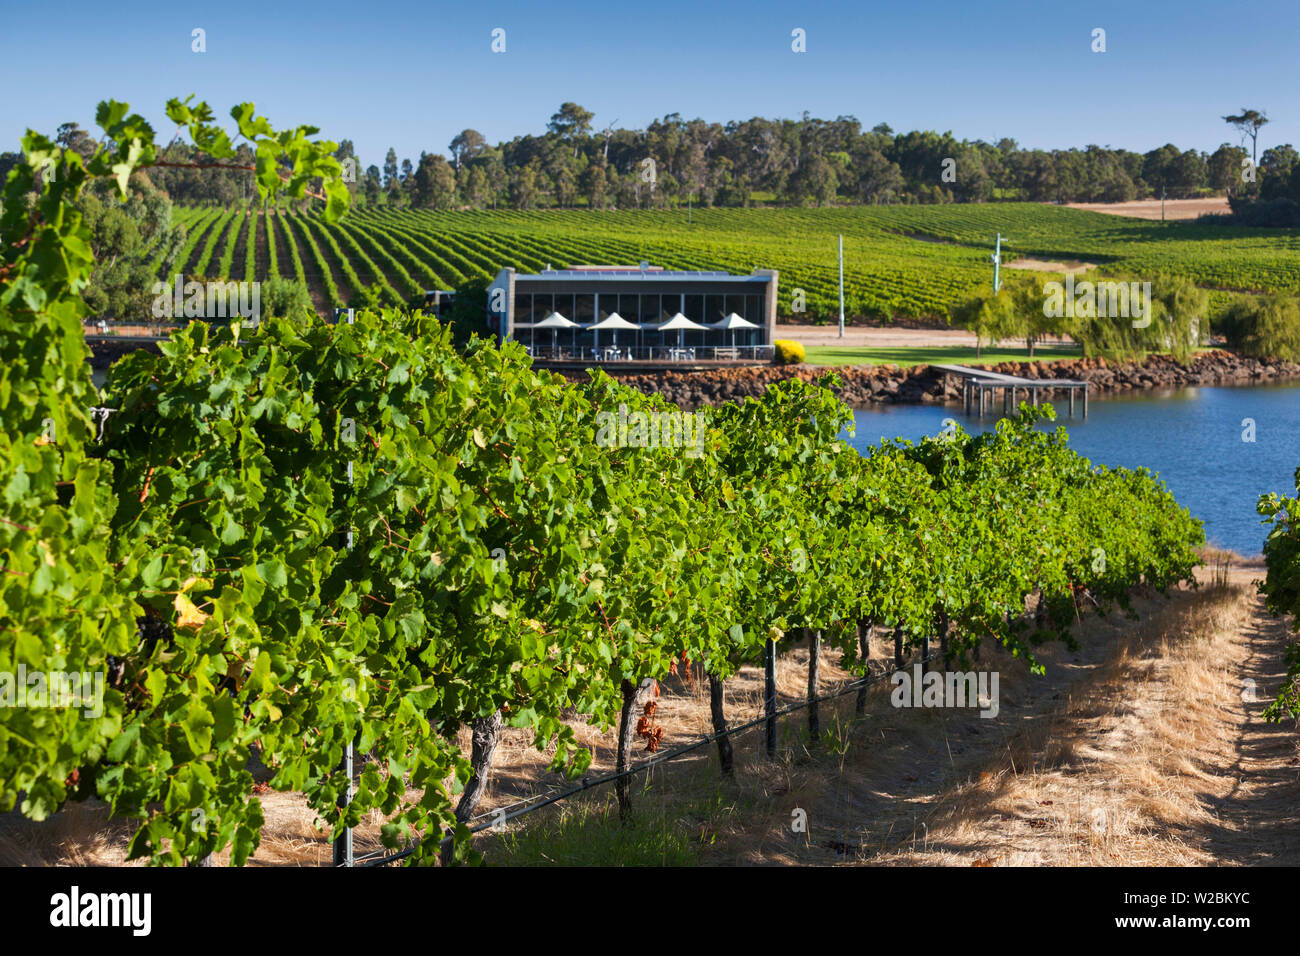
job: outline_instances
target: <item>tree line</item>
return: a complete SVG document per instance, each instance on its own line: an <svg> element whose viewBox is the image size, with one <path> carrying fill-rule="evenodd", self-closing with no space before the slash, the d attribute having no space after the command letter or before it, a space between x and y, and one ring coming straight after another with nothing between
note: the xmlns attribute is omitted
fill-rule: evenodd
<svg viewBox="0 0 1300 956"><path fill-rule="evenodd" d="M993 143L955 138L951 132L919 131L897 133L884 122L868 129L853 116L775 120L760 118L722 124L670 114L640 130L595 126L593 113L570 101L553 114L543 134L519 136L493 147L479 131L465 128L449 143L447 154L423 152L415 165L389 149L381 166L369 165L357 179L361 200L436 209L512 207L660 208L693 202L701 205L748 206L757 199L799 205L971 202L1002 200L1117 202L1162 195L1180 199L1210 192L1253 197L1259 183L1291 174L1298 153L1289 145L1266 149L1252 171L1243 173L1249 154L1243 146L1224 143L1211 154L1167 144L1145 153L1096 146L1056 150L1026 149L1008 137ZM1263 114L1245 110L1225 119L1255 145ZM356 155L345 139L339 159Z"/></svg>
<svg viewBox="0 0 1300 956"><path fill-rule="evenodd" d="M1095 145L1066 149L1027 149L1008 137L992 143L927 130L897 133L885 122L868 129L855 117L744 120L721 123L671 113L641 129L597 127L593 112L567 101L550 118L544 131L493 145L475 128L459 132L443 151L422 151L418 159L400 158L391 146L381 162L366 164L349 139L341 140L336 153L354 202L436 210L568 208L639 209L686 205L743 207L757 202L804 205L1026 201L1051 202L1119 202L1152 197L1185 198L1212 193L1229 195L1239 216L1255 199L1295 201L1300 194L1300 155L1289 143L1258 151L1258 134L1268 118L1254 109L1223 118L1251 148L1226 142L1211 153L1164 144L1145 153ZM155 168L149 177L175 201L228 204L256 197L252 174L236 170ZM89 153L95 142L73 123L59 129L58 144ZM0 155L0 174L16 159L15 153ZM180 151L191 161L200 154L188 146Z"/></svg>

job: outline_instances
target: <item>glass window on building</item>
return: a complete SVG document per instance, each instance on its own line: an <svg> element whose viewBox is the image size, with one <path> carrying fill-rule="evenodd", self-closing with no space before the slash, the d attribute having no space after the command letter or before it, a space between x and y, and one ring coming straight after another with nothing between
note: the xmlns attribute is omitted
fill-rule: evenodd
<svg viewBox="0 0 1300 956"><path fill-rule="evenodd" d="M533 323L539 322L552 312L553 295L547 294L536 293L532 295L532 303L528 322Z"/></svg>
<svg viewBox="0 0 1300 956"><path fill-rule="evenodd" d="M558 293L554 295L554 310L567 319L574 322L575 304L575 297L573 293Z"/></svg>
<svg viewBox="0 0 1300 956"><path fill-rule="evenodd" d="M704 317L696 320L706 324L717 322L723 319L727 313L724 309L724 296L716 294L710 294L703 297L704 302L702 312Z"/></svg>
<svg viewBox="0 0 1300 956"><path fill-rule="evenodd" d="M682 310L686 317L700 324L704 324L710 321L705 312L703 295L691 295L689 294L685 296L685 308Z"/></svg>
<svg viewBox="0 0 1300 956"><path fill-rule="evenodd" d="M639 319L639 307L638 296L634 294L623 294L618 297L619 306L617 310L622 317L631 322L637 322Z"/></svg>
<svg viewBox="0 0 1300 956"><path fill-rule="evenodd" d="M651 324L661 322L660 313L660 296L656 294L644 294L639 297L640 303L638 321L644 324Z"/></svg>
<svg viewBox="0 0 1300 956"><path fill-rule="evenodd" d="M722 310L724 316L733 313L740 315L744 318L744 296L733 294L728 294L721 297L722 301Z"/></svg>

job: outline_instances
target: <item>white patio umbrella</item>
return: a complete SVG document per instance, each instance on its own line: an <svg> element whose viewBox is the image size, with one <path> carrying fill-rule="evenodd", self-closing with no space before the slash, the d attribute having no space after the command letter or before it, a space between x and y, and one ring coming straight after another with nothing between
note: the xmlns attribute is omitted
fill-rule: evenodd
<svg viewBox="0 0 1300 956"><path fill-rule="evenodd" d="M563 328L573 328L578 325L557 312L553 312L542 320L534 325L534 329L538 329L543 328L552 330L553 336L553 350L557 347L556 342L557 330Z"/></svg>
<svg viewBox="0 0 1300 956"><path fill-rule="evenodd" d="M737 314L733 312L717 322L709 323L709 327L723 331L728 331L732 332L731 343L734 348L734 330L741 329L761 328L757 324L745 319Z"/></svg>
<svg viewBox="0 0 1300 956"><path fill-rule="evenodd" d="M639 326L622 318L617 312L613 312L604 318L588 327L596 333L595 343L598 347L598 335L600 330L610 330L614 336L614 345L617 346L617 331L622 330L638 330Z"/></svg>
<svg viewBox="0 0 1300 956"><path fill-rule="evenodd" d="M702 325L689 319L679 312L665 322L658 325L657 330L661 332L674 330L679 331L679 348L684 344L684 330L707 330L707 326Z"/></svg>

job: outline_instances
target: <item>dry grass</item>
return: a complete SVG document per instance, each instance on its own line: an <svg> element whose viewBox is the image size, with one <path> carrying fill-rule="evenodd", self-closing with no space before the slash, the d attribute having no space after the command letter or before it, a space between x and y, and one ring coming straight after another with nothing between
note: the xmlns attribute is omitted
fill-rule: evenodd
<svg viewBox="0 0 1300 956"><path fill-rule="evenodd" d="M1300 840L1277 836L1295 832L1300 779L1294 730L1260 723L1264 687L1277 685L1280 623L1262 618L1246 572L1236 572L1228 584L1210 588L1148 620L1093 676L1071 689L1050 720L1027 729L1009 742L1006 756L945 792L927 823L927 837L918 848L902 848L880 856L879 862L892 864L1007 865L1216 865L1300 862ZM1243 684L1249 678L1259 686L1259 702L1243 700Z"/></svg>

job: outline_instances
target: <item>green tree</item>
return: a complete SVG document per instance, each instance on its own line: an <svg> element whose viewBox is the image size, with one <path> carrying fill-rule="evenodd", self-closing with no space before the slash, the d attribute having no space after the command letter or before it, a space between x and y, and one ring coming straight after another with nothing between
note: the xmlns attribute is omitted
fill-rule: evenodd
<svg viewBox="0 0 1300 956"><path fill-rule="evenodd" d="M1067 335L1069 330L1068 321L1062 316L1055 316L1045 307L1046 301L1041 277L1018 277L1004 283L1002 292L1007 298L1007 322L1005 328L1018 338L1024 338L1031 361L1034 356L1035 347L1046 338Z"/></svg>
<svg viewBox="0 0 1300 956"><path fill-rule="evenodd" d="M1252 145L1252 163L1257 165L1257 140L1260 129L1270 121L1264 112L1246 108L1242 108L1239 114L1224 116L1224 121L1238 129L1244 139L1249 138Z"/></svg>
<svg viewBox="0 0 1300 956"><path fill-rule="evenodd" d="M1009 309L1009 295L996 295L991 292L966 298L951 306L949 312L950 324L966 329L976 335L976 358L980 357L983 348L1016 334L1017 325Z"/></svg>
<svg viewBox="0 0 1300 956"><path fill-rule="evenodd" d="M377 203L381 194L381 176L379 168L373 164L366 169L364 181L364 194L368 205L373 205Z"/></svg>
<svg viewBox="0 0 1300 956"><path fill-rule="evenodd" d="M855 191L856 197L861 201L875 204L894 201L905 185L900 168L875 147L867 147L856 154L852 172L856 174Z"/></svg>
<svg viewBox="0 0 1300 956"><path fill-rule="evenodd" d="M547 129L561 141L572 146L572 156L577 158L579 142L590 133L593 113L572 102L566 102L551 116Z"/></svg>
<svg viewBox="0 0 1300 956"><path fill-rule="evenodd" d="M465 129L455 136L449 146L454 167L458 170L464 165L479 157L484 151L486 147L486 141L482 134L472 129Z"/></svg>
<svg viewBox="0 0 1300 956"><path fill-rule="evenodd" d="M1236 147L1224 143L1207 159L1207 182L1210 187L1227 195L1233 195L1238 192L1243 183L1242 176L1242 160L1247 156L1243 147Z"/></svg>
<svg viewBox="0 0 1300 956"><path fill-rule="evenodd" d="M172 223L172 203L141 174L132 177L130 197L125 203L119 201L108 184L98 181L82 193L79 204L84 222L91 234L91 247L96 264L83 296L92 316L147 322L154 297L152 290L156 274L170 275L186 236L185 228ZM153 266L157 257L157 272Z"/></svg>
<svg viewBox="0 0 1300 956"><path fill-rule="evenodd" d="M1207 168L1205 157L1193 148L1180 153L1169 165L1170 186L1176 196L1191 197L1205 184L1207 176Z"/></svg>
<svg viewBox="0 0 1300 956"><path fill-rule="evenodd" d="M1293 188L1293 179L1300 171L1300 155L1291 144L1284 144L1266 149L1260 160L1259 194L1262 199L1267 200L1287 198L1300 201L1300 193L1296 193Z"/></svg>
<svg viewBox="0 0 1300 956"><path fill-rule="evenodd" d="M1156 196L1160 196L1162 188L1173 188L1175 178L1174 167L1181 154L1177 148L1170 143L1144 154L1142 177L1146 183L1152 187Z"/></svg>
<svg viewBox="0 0 1300 956"><path fill-rule="evenodd" d="M487 180L487 186L491 199L493 209L495 209L497 201L507 198L507 192L510 180L509 173L499 151L491 149L476 165L483 169Z"/></svg>
<svg viewBox="0 0 1300 956"><path fill-rule="evenodd" d="M355 151L354 145L350 139L342 139L333 157L338 160L345 170L345 178L350 171L352 179L344 179L351 196L355 199L357 193L361 190L362 186L360 182L360 163Z"/></svg>
<svg viewBox="0 0 1300 956"><path fill-rule="evenodd" d="M84 159L88 159L96 152L97 144L92 136L80 128L78 124L74 122L60 124L56 133L55 142L61 147L75 151Z"/></svg>
<svg viewBox="0 0 1300 956"><path fill-rule="evenodd" d="M581 191L588 201L589 207L594 209L605 208L608 190L608 183L605 169L603 165L592 163L582 174L580 182Z"/></svg>
<svg viewBox="0 0 1300 956"><path fill-rule="evenodd" d="M1250 356L1296 362L1300 360L1300 305L1294 297L1275 295L1265 296L1237 296L1220 318L1218 324L1228 346Z"/></svg>
<svg viewBox="0 0 1300 956"><path fill-rule="evenodd" d="M443 210L452 208L455 204L456 190L456 180L454 172L444 157L439 154L425 154L421 159L413 180L413 203L416 207Z"/></svg>
<svg viewBox="0 0 1300 956"><path fill-rule="evenodd" d="M534 208L538 194L538 169L534 166L530 165L516 170L510 179L510 199L514 208L522 210Z"/></svg>
<svg viewBox="0 0 1300 956"><path fill-rule="evenodd" d="M390 147L386 154L383 166L383 185L385 190L389 190L398 178L398 163L397 156L394 149Z"/></svg>
<svg viewBox="0 0 1300 956"><path fill-rule="evenodd" d="M390 206L397 207L401 207L407 204L409 195L399 178L394 177L387 185L385 189L385 197L386 201Z"/></svg>
<svg viewBox="0 0 1300 956"><path fill-rule="evenodd" d="M838 186L838 178L835 168L828 159L819 155L814 155L805 161L789 180L789 190L794 201L804 204L827 206L834 200Z"/></svg>
<svg viewBox="0 0 1300 956"><path fill-rule="evenodd" d="M555 174L553 180L556 205L563 207L569 207L573 206L578 193L578 185L571 171L567 167L559 169Z"/></svg>
<svg viewBox="0 0 1300 956"><path fill-rule="evenodd" d="M474 165L469 168L465 188L465 199L473 208L483 208L491 202L492 196L487 174L481 165Z"/></svg>

